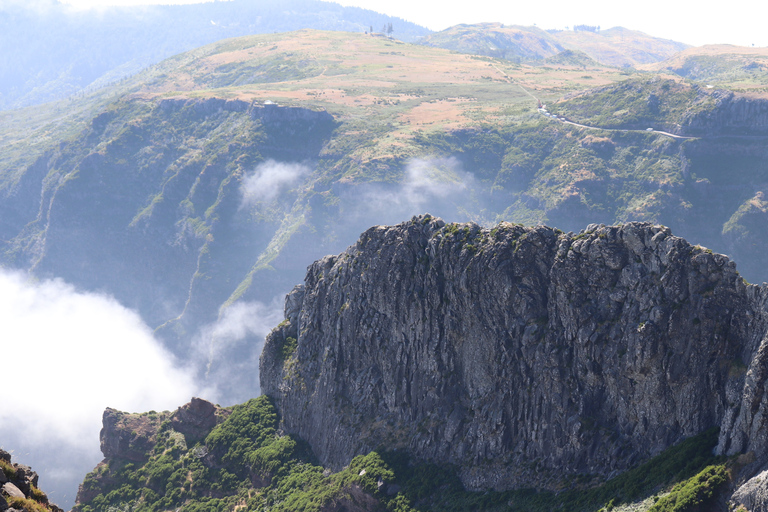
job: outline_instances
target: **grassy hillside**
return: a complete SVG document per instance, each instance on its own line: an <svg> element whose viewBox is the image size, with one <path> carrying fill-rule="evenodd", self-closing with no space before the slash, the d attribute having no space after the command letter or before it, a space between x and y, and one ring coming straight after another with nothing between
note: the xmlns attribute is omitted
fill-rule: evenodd
<svg viewBox="0 0 768 512"><path fill-rule="evenodd" d="M528 27L513 25L504 25L500 23L481 23L469 25L463 24L454 26L440 32L428 35L419 42L424 45L452 50L461 53L480 55L485 55L517 62L528 62L541 60L555 55L566 49L554 37L547 32L536 27Z"/></svg>
<svg viewBox="0 0 768 512"><path fill-rule="evenodd" d="M645 66L641 69L656 72L667 72L717 88L724 87L740 92L756 94L764 98L768 92L766 85L768 78L768 48L760 48L740 47L729 45L707 45L702 47L690 48L663 61Z"/></svg>
<svg viewBox="0 0 768 512"><path fill-rule="evenodd" d="M564 47L582 51L594 59L604 64L619 67L637 67L641 65L662 61L686 49L688 45L674 41L654 37L644 33L620 27L615 27L595 32L589 31L561 31L553 32L552 36Z"/></svg>

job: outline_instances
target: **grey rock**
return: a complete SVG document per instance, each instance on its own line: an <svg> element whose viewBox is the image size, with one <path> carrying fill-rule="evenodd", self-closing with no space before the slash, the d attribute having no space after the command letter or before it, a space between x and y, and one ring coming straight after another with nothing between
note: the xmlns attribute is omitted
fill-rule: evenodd
<svg viewBox="0 0 768 512"><path fill-rule="evenodd" d="M720 90L712 93L712 97L716 100L716 107L712 109L704 109L700 111L690 111L680 120L684 133L692 135L734 135L765 135L768 131L768 102L754 99L741 95L737 95L730 91Z"/></svg>
<svg viewBox="0 0 768 512"><path fill-rule="evenodd" d="M128 414L108 407L103 414L102 422L103 426L100 435L100 448L105 457L113 457L126 459L137 462L145 461L154 445L154 430L148 419L137 415Z"/></svg>
<svg viewBox="0 0 768 512"><path fill-rule="evenodd" d="M28 466L20 464L15 464L16 470L16 484L25 494L29 495L30 491L30 485L37 487L39 478L38 474L35 472Z"/></svg>
<svg viewBox="0 0 768 512"><path fill-rule="evenodd" d="M750 512L768 512L768 469L755 476L739 487L734 493L730 499L734 509L740 506L744 507Z"/></svg>
<svg viewBox="0 0 768 512"><path fill-rule="evenodd" d="M0 512L7 510L9 508L8 505L7 501L1 494L0 497Z"/></svg>
<svg viewBox="0 0 768 512"><path fill-rule="evenodd" d="M190 403L178 408L171 418L171 425L173 429L183 434L188 444L191 445L196 441L206 436L215 426L217 422L216 413L217 407L210 402L199 398L192 398Z"/></svg>
<svg viewBox="0 0 768 512"><path fill-rule="evenodd" d="M423 215L399 226L371 228L341 255L326 257L309 266L302 296L294 296L290 311L300 313L269 334L260 362L262 391L275 399L282 414L282 428L309 441L322 463L341 469L354 456L381 447L406 450L420 460L458 466L463 483L470 489L557 488L567 476L579 473L612 476L686 438L722 423L720 454L748 448L768 459L768 398L762 393L768 373L768 346L765 289L746 285L727 259L673 236L666 227L637 222L618 227L591 225L576 236L545 227L526 228L504 223L489 231L474 224L446 225L438 219ZM287 337L297 336L299 346L286 362L280 350Z"/></svg>
<svg viewBox="0 0 768 512"><path fill-rule="evenodd" d="M2 485L2 493L7 496L11 497L20 498L25 498L25 495L17 486L10 482L8 482Z"/></svg>
<svg viewBox="0 0 768 512"><path fill-rule="evenodd" d="M295 286L291 292L285 296L284 314L289 323L298 329L298 320L304 293L304 284L300 284Z"/></svg>

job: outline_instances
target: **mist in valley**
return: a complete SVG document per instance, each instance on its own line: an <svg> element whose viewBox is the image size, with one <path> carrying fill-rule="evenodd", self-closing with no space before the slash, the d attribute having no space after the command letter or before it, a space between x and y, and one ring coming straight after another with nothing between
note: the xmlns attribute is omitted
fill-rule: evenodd
<svg viewBox="0 0 768 512"><path fill-rule="evenodd" d="M14 457L14 461L29 465L41 475L41 487L49 493L52 501L66 508L72 506L78 485L102 458L98 443L102 412L107 407L129 412L173 410L197 396L227 407L260 395L258 362L266 335L283 319L283 301L287 290L261 290L274 298L268 301L244 300L220 308L217 321L202 326L185 341L186 348L167 350L138 313L123 306L108 294L83 291L59 279L38 281L26 273L4 270L0 275L0 320L6 329L3 359L9 363L8 388L0 415L0 442ZM325 252L339 252L356 241L361 232L373 225L398 223L425 211L444 216L449 221L460 221L478 217L475 212L465 210L468 195L481 193L472 174L464 170L457 158L423 158L410 160L402 170L403 181L396 184L363 184L340 192L345 209L334 229L333 251L312 250L319 258ZM268 205L289 210L299 190L312 173L310 164L267 160L242 179L240 208L262 210ZM307 258L304 268L314 260Z"/></svg>

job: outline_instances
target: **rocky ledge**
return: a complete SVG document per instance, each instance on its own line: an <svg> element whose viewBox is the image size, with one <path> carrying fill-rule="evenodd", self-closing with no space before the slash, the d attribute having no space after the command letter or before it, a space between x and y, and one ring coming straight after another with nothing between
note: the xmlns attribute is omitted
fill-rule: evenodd
<svg viewBox="0 0 768 512"><path fill-rule="evenodd" d="M148 461L158 442L158 437L163 433L175 443L185 447L192 446L206 437L214 427L226 419L232 411L220 407L200 398L192 398L190 402L172 411L137 413L127 413L109 407L104 411L102 419L102 429L100 433L100 446L105 459L97 466L92 474L94 478L87 478L79 487L76 500L76 507L89 502L115 481L108 471L109 461L116 460L121 464L132 463L142 464Z"/></svg>
<svg viewBox="0 0 768 512"><path fill-rule="evenodd" d="M20 512L24 510L49 510L53 512L64 512L59 507L49 502L47 495L38 489L38 474L28 466L12 462L12 456L0 448L0 511L13 512Z"/></svg>
<svg viewBox="0 0 768 512"><path fill-rule="evenodd" d="M447 224L426 214L398 226L370 228L356 244L338 256L327 256L309 267L305 281L286 298L286 320L269 335L261 358L261 388L277 402L284 429L309 441L322 463L338 469L355 456L382 447L405 450L421 460L456 466L468 489L561 488L569 475L586 474L610 477L682 440L712 427L721 427L718 451L725 454L753 452L752 475L768 462L765 381L768 376L766 288L745 284L732 260L672 235L667 227L642 223L614 226L592 225L576 235L547 227L526 227L505 223L488 230L474 224Z"/></svg>

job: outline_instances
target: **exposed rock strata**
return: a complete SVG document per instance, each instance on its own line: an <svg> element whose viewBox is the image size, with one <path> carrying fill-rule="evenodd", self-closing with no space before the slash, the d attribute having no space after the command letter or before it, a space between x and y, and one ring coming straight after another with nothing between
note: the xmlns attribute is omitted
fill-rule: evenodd
<svg viewBox="0 0 768 512"><path fill-rule="evenodd" d="M395 227L373 227L362 235L358 243L340 255L326 257L311 265L304 282L286 300L286 321L269 335L261 360L261 390L277 399L285 429L308 440L322 462L338 469L355 455L380 447L406 449L421 460L456 464L468 488L558 487L569 474L588 473L609 477L687 437L723 423L719 451L729 453L750 449L767 459L764 421L768 401L763 392L768 375L765 302L767 289L745 284L729 259L674 236L665 227L633 222L622 227L591 226L577 236L546 227L526 228L505 223L489 231L473 224L451 225L425 215ZM289 354L289 337L298 339L297 348Z"/></svg>

